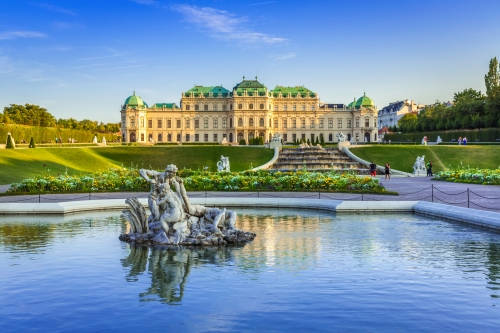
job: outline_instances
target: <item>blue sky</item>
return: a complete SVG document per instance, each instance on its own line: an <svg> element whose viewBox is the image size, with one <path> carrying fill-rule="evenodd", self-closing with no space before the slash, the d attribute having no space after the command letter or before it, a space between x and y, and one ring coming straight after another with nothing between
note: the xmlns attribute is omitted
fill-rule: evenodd
<svg viewBox="0 0 500 333"><path fill-rule="evenodd" d="M121 0L92 0L42 1L3 0L0 15L0 105L33 103L43 106L58 118L90 119L106 122L119 122L119 107L134 90L149 104L157 102L179 102L181 93L195 85L222 85L230 89L245 76L250 79L256 76L269 88L279 85L303 85L318 93L323 101L331 103L347 103L366 92L380 108L394 101L408 99L427 104L439 100L452 100L453 93L470 87L485 92L484 79L490 58L500 55L500 26L498 18L500 1L353 1L215 0L211 1Z"/></svg>

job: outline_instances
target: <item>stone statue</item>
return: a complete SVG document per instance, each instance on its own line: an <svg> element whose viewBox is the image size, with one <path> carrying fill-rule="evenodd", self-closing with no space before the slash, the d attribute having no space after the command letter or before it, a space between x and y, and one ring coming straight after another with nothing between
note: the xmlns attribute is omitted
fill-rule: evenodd
<svg viewBox="0 0 500 333"><path fill-rule="evenodd" d="M437 144L442 143L442 140L439 135L437 138Z"/></svg>
<svg viewBox="0 0 500 333"><path fill-rule="evenodd" d="M105 137L103 137L102 142L103 145L107 145L107 143Z"/></svg>
<svg viewBox="0 0 500 333"><path fill-rule="evenodd" d="M346 136L341 132L342 133L338 134L337 135L338 142L345 142L346 140Z"/></svg>
<svg viewBox="0 0 500 333"><path fill-rule="evenodd" d="M271 142L281 142L281 137L280 133L275 133L277 134L274 134L271 140Z"/></svg>
<svg viewBox="0 0 500 333"><path fill-rule="evenodd" d="M237 216L236 212L224 209L214 208L191 204L186 192L182 178L176 176L177 167L171 164L167 166L164 172L142 169L138 171L140 175L152 185L148 197L148 204L151 215L148 217L144 208L136 198L127 199L126 202L131 208L123 211L121 216L130 223L130 233L120 235L120 240L132 243L217 246L222 245L240 243L255 239L256 234L239 230L235 226Z"/></svg>
<svg viewBox="0 0 500 333"><path fill-rule="evenodd" d="M224 157L222 154L221 156L221 160L217 162L217 167L219 172L230 172L230 168L229 157Z"/></svg>
<svg viewBox="0 0 500 333"><path fill-rule="evenodd" d="M413 174L417 175L421 172L426 172L425 161L424 162L425 156L424 154L422 157L418 157L417 155L416 163L415 161L413 168L414 170Z"/></svg>
<svg viewBox="0 0 500 333"><path fill-rule="evenodd" d="M424 136L421 143L423 145L427 145L427 136Z"/></svg>
<svg viewBox="0 0 500 333"><path fill-rule="evenodd" d="M227 145L228 143L226 136L225 138L224 136L221 142L221 145Z"/></svg>
<svg viewBox="0 0 500 333"><path fill-rule="evenodd" d="M94 136L93 141L94 144L97 144L98 143L97 138L97 136Z"/></svg>

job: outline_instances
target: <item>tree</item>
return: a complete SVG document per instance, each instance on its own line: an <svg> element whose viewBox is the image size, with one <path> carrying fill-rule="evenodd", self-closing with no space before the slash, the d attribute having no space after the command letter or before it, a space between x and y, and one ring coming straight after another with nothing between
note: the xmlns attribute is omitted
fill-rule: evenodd
<svg viewBox="0 0 500 333"><path fill-rule="evenodd" d="M325 145L325 143L323 135L320 135L320 145L323 146Z"/></svg>
<svg viewBox="0 0 500 333"><path fill-rule="evenodd" d="M402 132L409 132L415 130L415 129L417 122L417 115L413 113L410 113L406 114L400 119L398 123L400 128Z"/></svg>
<svg viewBox="0 0 500 333"><path fill-rule="evenodd" d="M15 144L13 138L12 138L10 133L8 133L7 138L6 145L6 149L13 149L15 148Z"/></svg>
<svg viewBox="0 0 500 333"><path fill-rule="evenodd" d="M318 145L319 144L319 140L318 136L316 136L315 145Z"/></svg>
<svg viewBox="0 0 500 333"><path fill-rule="evenodd" d="M239 142L239 145L246 145L246 141L243 139L242 138Z"/></svg>
<svg viewBox="0 0 500 333"><path fill-rule="evenodd" d="M29 145L29 148L36 148L35 142L33 137L31 137Z"/></svg>
<svg viewBox="0 0 500 333"><path fill-rule="evenodd" d="M496 58L490 59L489 70L485 77L485 82L487 98L488 104L487 105L486 126L495 126L500 124L500 66Z"/></svg>

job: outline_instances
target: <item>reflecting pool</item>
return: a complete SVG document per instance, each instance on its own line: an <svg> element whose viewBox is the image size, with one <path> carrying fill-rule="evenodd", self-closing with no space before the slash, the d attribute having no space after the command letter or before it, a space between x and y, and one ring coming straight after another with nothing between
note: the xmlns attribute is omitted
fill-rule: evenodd
<svg viewBox="0 0 500 333"><path fill-rule="evenodd" d="M0 332L44 332L135 332L139 331L202 332L280 331L405 332L498 332L500 323L500 234L464 225L413 215L341 215L289 210L240 210L237 227L257 233L257 239L243 246L227 248L177 248L134 246L118 241L118 235L128 229L119 219L119 212L97 213L64 217L4 217L0 219Z"/></svg>

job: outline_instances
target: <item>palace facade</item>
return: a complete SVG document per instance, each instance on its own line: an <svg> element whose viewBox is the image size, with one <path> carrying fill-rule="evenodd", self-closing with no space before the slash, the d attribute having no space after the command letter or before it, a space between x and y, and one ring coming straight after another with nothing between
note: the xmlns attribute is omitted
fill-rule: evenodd
<svg viewBox="0 0 500 333"><path fill-rule="evenodd" d="M225 138L230 143L238 143L242 140L248 141L257 137L263 137L264 141L270 141L274 134L280 133L284 142L292 142L298 139L314 141L322 136L325 142L337 142L337 134L343 132L349 140L353 139L359 142L377 141L377 110L373 100L365 95L347 105L321 103L319 95L302 86L289 87L277 86L271 91L257 80L247 80L243 76L243 81L236 85L231 91L221 86L195 86L182 94L179 107L176 103L156 103L151 107L135 94L127 98L121 109L121 130L123 142L199 142L203 143L220 142Z"/></svg>

